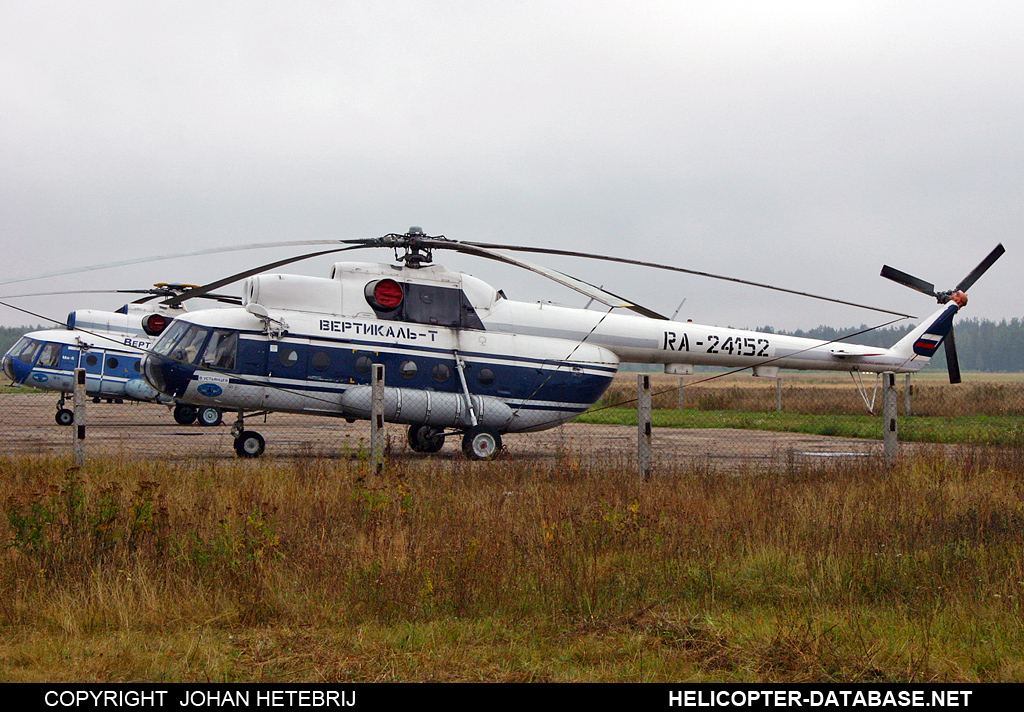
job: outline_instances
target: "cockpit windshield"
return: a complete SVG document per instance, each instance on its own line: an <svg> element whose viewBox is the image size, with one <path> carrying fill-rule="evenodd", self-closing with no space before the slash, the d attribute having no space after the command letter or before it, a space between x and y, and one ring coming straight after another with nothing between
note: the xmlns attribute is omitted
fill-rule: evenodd
<svg viewBox="0 0 1024 712"><path fill-rule="evenodd" d="M224 329L211 329L181 321L175 321L153 347L155 353L180 362L202 366L208 368L231 371L235 368L238 339L238 332Z"/></svg>
<svg viewBox="0 0 1024 712"><path fill-rule="evenodd" d="M28 364L33 364L35 361L43 344L39 341L26 337L22 337L11 350L10 355L14 358Z"/></svg>
<svg viewBox="0 0 1024 712"><path fill-rule="evenodd" d="M156 353L163 356L169 356L171 351L180 339L182 335L189 326L187 323L176 320L170 326L153 345L152 350Z"/></svg>
<svg viewBox="0 0 1024 712"><path fill-rule="evenodd" d="M162 337L158 340L153 349L156 353L180 362L192 364L196 362L210 330L200 326L176 320Z"/></svg>

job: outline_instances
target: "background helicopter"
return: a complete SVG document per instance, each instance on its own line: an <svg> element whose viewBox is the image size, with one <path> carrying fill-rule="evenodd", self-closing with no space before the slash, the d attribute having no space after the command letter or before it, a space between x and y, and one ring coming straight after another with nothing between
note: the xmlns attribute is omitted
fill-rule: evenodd
<svg viewBox="0 0 1024 712"><path fill-rule="evenodd" d="M178 401L157 392L142 379L140 361L153 340L177 317L186 312L183 305L171 306L151 303L158 297L166 298L186 294L194 285L160 283L147 290L96 290L147 295L115 312L96 310L76 310L69 314L65 328L40 330L25 334L3 357L3 372L16 384L25 384L40 389L60 392L55 419L58 425L72 425L75 413L64 405L74 389L73 374L77 367L86 369L86 393L94 399L121 402L125 399L161 403L173 407L173 418L180 424L218 425L222 420L221 409L209 406L199 407ZM205 295L209 299L238 304L237 298L220 295Z"/></svg>
<svg viewBox="0 0 1024 712"><path fill-rule="evenodd" d="M502 433L543 430L567 421L597 402L623 361L664 364L667 373L690 374L695 364L751 369L756 376L776 376L781 369L911 373L921 369L951 332L953 316L966 302L966 291L1004 252L1000 245L953 290L935 295L942 306L890 349L883 349L672 321L654 311L568 275L499 253L496 249L582 257L672 270L748 284L754 283L673 266L563 250L463 242L427 236L417 227L406 234L335 242L343 246L278 261L227 277L164 301L168 307L245 278L243 308L194 311L175 320L143 359L143 376L159 393L194 404L238 410L234 431L236 454L247 458L262 454L266 442L257 432L243 429L245 411L287 411L365 419L370 413L370 372L374 362L386 365L385 419L409 425L408 440L414 451L437 452L449 436L461 436L463 450L473 459L490 459L500 450ZM432 263L434 249L446 249L504 262L541 274L609 307L609 312L514 301L481 280ZM395 249L396 264L336 263L329 279L261 272L318 255L372 247ZM914 278L886 266L882 275L921 289ZM761 284L756 286L847 304L853 303ZM950 381L960 381L955 355L949 360ZM867 307L905 319L909 315ZM617 307L636 314L611 313Z"/></svg>

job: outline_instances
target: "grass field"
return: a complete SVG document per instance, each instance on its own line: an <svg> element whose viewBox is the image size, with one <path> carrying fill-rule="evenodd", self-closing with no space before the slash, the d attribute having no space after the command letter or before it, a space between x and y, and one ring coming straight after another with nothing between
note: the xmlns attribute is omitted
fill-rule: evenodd
<svg viewBox="0 0 1024 712"><path fill-rule="evenodd" d="M976 454L958 460L911 460L889 472L860 462L828 469L796 468L736 477L680 469L641 484L632 472L589 468L569 455L547 466L518 462L420 461L372 476L356 461L140 463L106 460L76 470L60 459L0 459L0 480L5 508L0 534L7 545L0 568L0 681L156 682L497 681L959 682L1024 681L1021 597L1024 593L1024 507L1020 450Z"/></svg>
<svg viewBox="0 0 1024 712"><path fill-rule="evenodd" d="M767 381L736 374L710 380L708 375L687 376L680 399L679 378L655 374L652 378L653 424L658 427L704 428L735 428L808 433L833 436L880 439L883 431L880 422L881 394L874 399L875 414L868 413L867 405L847 375L808 373L785 377L781 391L782 411L778 412L779 392L775 379ZM898 379L899 437L902 441L972 444L1015 447L1024 446L1024 374L966 374L964 384L949 385L944 375L914 376L910 416L906 415L905 379ZM594 408L578 420L585 423L636 424L636 375L621 374ZM874 391L866 392L869 404Z"/></svg>

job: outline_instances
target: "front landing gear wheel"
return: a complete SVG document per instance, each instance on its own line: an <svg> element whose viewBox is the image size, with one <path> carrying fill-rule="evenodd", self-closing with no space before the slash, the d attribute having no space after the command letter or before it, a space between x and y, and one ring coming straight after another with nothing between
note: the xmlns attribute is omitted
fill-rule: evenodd
<svg viewBox="0 0 1024 712"><path fill-rule="evenodd" d="M408 432L408 441L410 446L414 451L424 453L435 453L441 450L444 444L444 435L442 429L423 424L410 426Z"/></svg>
<svg viewBox="0 0 1024 712"><path fill-rule="evenodd" d="M58 425L65 426L69 426L73 424L74 420L74 415L73 411L65 408L57 409L55 416L55 421Z"/></svg>
<svg viewBox="0 0 1024 712"><path fill-rule="evenodd" d="M467 431L463 437L462 448L468 458L474 460L492 460L500 451L502 446L500 434L492 429L481 426L475 426Z"/></svg>
<svg viewBox="0 0 1024 712"><path fill-rule="evenodd" d="M193 406L185 404L177 404L173 410L173 416L176 422L182 425L190 425L196 421L198 414L198 409Z"/></svg>
<svg viewBox="0 0 1024 712"><path fill-rule="evenodd" d="M222 412L220 409L213 407L205 407L198 410L198 421L201 426L216 426L221 424L222 420Z"/></svg>
<svg viewBox="0 0 1024 712"><path fill-rule="evenodd" d="M265 447L265 440L259 433L252 431L243 431L234 442L234 448L238 457L245 458L256 458L263 454Z"/></svg>

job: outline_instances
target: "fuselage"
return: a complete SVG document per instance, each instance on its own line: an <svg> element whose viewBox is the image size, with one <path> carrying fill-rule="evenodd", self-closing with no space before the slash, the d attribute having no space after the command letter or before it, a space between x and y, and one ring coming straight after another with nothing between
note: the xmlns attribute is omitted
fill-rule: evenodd
<svg viewBox="0 0 1024 712"><path fill-rule="evenodd" d="M684 373L695 364L754 369L755 375L774 375L781 369L912 372L921 369L947 331L957 305L946 305L890 350L674 321L511 300L479 279L435 265L412 267L371 263L337 263L330 278L268 274L246 280L243 307L198 311L179 317L156 342L142 363L146 381L164 395L195 404L237 409L307 412L351 418L369 417L371 365L384 364L387 420L460 429L476 420L500 432L520 432L554 427L587 409L601 397L623 361L664 364L669 372Z"/></svg>

